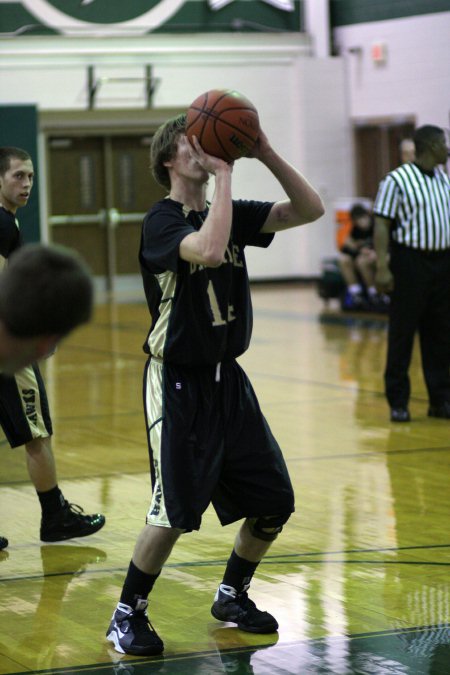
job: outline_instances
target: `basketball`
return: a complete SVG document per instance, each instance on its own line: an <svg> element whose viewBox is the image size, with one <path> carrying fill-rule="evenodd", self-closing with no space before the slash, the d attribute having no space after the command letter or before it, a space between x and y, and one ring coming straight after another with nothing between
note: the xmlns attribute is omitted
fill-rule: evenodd
<svg viewBox="0 0 450 675"><path fill-rule="evenodd" d="M186 134L189 140L195 135L204 151L209 154L230 162L245 156L250 152L257 140L259 133L259 120L258 113L255 107L245 96L234 90L210 90L196 98L192 103L187 112L186 127Z"/></svg>

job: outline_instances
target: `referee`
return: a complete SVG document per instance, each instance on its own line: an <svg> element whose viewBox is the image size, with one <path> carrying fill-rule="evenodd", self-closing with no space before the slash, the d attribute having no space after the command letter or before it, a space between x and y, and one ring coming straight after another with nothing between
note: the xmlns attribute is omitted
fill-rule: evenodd
<svg viewBox="0 0 450 675"><path fill-rule="evenodd" d="M417 129L414 138L416 153L416 161L406 163L387 174L380 184L373 209L375 216L375 247L377 255L376 285L380 293L392 292L389 314L387 362L384 375L386 396L390 407L391 422L407 422L411 419L408 407L410 392L409 369L416 329L419 333L423 372L429 398L428 416L450 419L450 179L441 166L446 164L449 153L443 129L428 124Z"/></svg>

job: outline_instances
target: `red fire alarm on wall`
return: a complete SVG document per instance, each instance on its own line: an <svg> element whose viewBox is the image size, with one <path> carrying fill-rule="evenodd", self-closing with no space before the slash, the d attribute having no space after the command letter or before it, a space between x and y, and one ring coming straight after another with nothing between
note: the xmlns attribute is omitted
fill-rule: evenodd
<svg viewBox="0 0 450 675"><path fill-rule="evenodd" d="M382 65L386 64L387 60L387 48L386 43L382 42L374 42L371 46L371 57L373 62L378 65Z"/></svg>

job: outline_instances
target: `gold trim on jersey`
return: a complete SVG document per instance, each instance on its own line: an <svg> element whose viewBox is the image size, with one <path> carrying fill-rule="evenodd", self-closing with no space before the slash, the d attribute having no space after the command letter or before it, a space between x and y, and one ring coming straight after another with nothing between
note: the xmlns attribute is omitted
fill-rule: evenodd
<svg viewBox="0 0 450 675"><path fill-rule="evenodd" d="M188 216L192 209L186 205L183 204L182 207L182 211L185 218L187 221Z"/></svg>
<svg viewBox="0 0 450 675"><path fill-rule="evenodd" d="M164 355L164 350L167 334L169 321L172 309L172 303L175 291L177 278L177 274L170 271L166 271L160 274L154 275L160 287L162 295L159 305L159 317L148 339L148 344L151 354L162 359Z"/></svg>

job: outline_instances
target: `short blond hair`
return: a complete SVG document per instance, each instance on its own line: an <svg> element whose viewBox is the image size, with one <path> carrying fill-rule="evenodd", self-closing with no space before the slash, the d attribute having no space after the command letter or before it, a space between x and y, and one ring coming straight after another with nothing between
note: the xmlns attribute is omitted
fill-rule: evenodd
<svg viewBox="0 0 450 675"><path fill-rule="evenodd" d="M170 178L168 170L164 163L172 159L176 153L179 136L185 133L186 123L186 114L181 114L168 120L159 127L153 137L150 149L150 166L153 176L157 182L169 192L171 188Z"/></svg>

